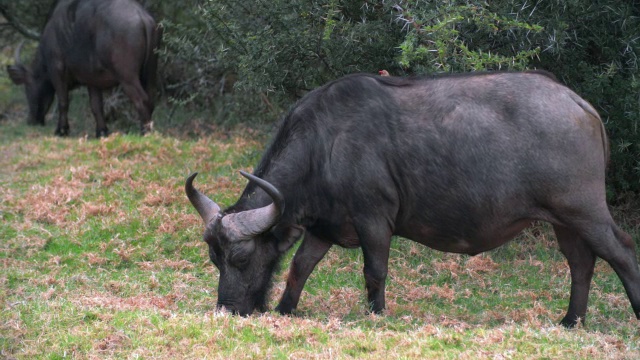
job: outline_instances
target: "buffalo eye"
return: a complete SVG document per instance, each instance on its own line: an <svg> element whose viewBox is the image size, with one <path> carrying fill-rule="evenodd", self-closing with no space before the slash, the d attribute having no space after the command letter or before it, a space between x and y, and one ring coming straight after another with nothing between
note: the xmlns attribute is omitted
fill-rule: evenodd
<svg viewBox="0 0 640 360"><path fill-rule="evenodd" d="M245 269L249 262L249 257L247 253L241 252L237 252L239 253L231 254L231 255L229 259L231 265L239 269Z"/></svg>
<svg viewBox="0 0 640 360"><path fill-rule="evenodd" d="M234 245L231 249L229 257L229 261L231 265L239 269L244 269L248 265L251 255L255 249L255 243L252 239L247 241L244 241Z"/></svg>
<svg viewBox="0 0 640 360"><path fill-rule="evenodd" d="M249 257L247 256L235 256L237 257L231 259L231 264L238 269L242 270L242 269L246 268L249 262Z"/></svg>

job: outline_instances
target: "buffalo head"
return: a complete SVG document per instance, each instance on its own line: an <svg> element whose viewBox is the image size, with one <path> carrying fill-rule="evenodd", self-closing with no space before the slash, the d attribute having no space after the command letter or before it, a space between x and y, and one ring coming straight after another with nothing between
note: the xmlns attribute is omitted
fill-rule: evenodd
<svg viewBox="0 0 640 360"><path fill-rule="evenodd" d="M241 171L241 174L267 193L273 202L268 205L246 210L229 209L223 212L216 203L193 187L193 181L197 173L192 174L187 180L185 188L188 198L205 223L204 240L208 245L210 259L219 270L220 274L218 289L218 308L225 308L235 314L250 315L254 310L266 311L272 275L275 270L282 255L302 234L302 229L296 226L285 228L278 224L284 210L284 198L276 187L268 182L253 175Z"/></svg>
<svg viewBox="0 0 640 360"><path fill-rule="evenodd" d="M24 85L29 109L29 113L28 124L35 124L44 125L45 117L52 103L55 94L53 86L49 79L37 65L31 66L27 66L21 62L20 55L23 42L16 48L15 55L15 64L7 66L7 71L11 80L17 85Z"/></svg>

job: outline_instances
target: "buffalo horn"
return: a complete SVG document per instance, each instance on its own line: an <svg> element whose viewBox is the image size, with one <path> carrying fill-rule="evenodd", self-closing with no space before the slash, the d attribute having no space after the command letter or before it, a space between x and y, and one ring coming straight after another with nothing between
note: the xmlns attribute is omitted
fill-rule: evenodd
<svg viewBox="0 0 640 360"><path fill-rule="evenodd" d="M239 240L247 239L264 232L270 229L279 219L284 211L284 198L275 186L264 180L240 170L240 172L244 177L255 183L269 195L274 201L270 204L259 209L248 210L237 213L229 214L222 219L222 224L232 237Z"/></svg>
<svg viewBox="0 0 640 360"><path fill-rule="evenodd" d="M21 59L21 50L24 44L24 41L21 41L16 49L14 53L15 65L19 65L22 64Z"/></svg>
<svg viewBox="0 0 640 360"><path fill-rule="evenodd" d="M219 206L216 203L193 187L193 180L198 175L197 171L188 177L185 186L185 190L188 197L190 201L195 208L198 212L206 225L208 225L218 214L220 210Z"/></svg>

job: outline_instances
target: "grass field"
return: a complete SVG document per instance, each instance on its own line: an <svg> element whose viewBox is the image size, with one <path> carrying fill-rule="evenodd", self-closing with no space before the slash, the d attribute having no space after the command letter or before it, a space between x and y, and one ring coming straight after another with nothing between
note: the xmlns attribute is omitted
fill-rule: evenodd
<svg viewBox="0 0 640 360"><path fill-rule="evenodd" d="M200 171L196 186L225 207L232 204L246 183L237 170L250 170L257 163L267 137L247 128L192 138L164 135L158 132L146 137L116 134L101 140L79 136L62 139L52 136L54 126L29 128L18 121L0 122L0 357L10 359L95 359L102 358L135 359L403 359L426 358L449 359L640 359L640 324L635 318L620 282L606 262L598 261L591 294L587 325L570 331L556 325L566 311L570 284L568 267L557 246L549 227L541 224L525 231L517 240L497 250L474 257L439 253L403 239L393 241L387 290L388 309L384 315L366 315L361 252L333 248L308 280L296 318L269 313L243 318L215 311L218 270L208 261L206 245L201 241L202 222L183 194L184 179L191 171ZM616 211L622 226L640 242L640 217L629 208ZM270 307L274 306L283 289L290 253L276 279Z"/></svg>

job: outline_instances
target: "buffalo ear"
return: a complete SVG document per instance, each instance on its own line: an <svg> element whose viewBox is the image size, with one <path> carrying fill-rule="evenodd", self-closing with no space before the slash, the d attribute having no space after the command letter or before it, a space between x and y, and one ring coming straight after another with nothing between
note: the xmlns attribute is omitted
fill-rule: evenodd
<svg viewBox="0 0 640 360"><path fill-rule="evenodd" d="M296 242L296 241L300 239L304 233L304 228L299 226L294 225L292 226L282 228L278 227L274 229L274 233L277 239L277 248L280 253L283 253L290 249Z"/></svg>
<svg viewBox="0 0 640 360"><path fill-rule="evenodd" d="M26 82L27 74L27 69L22 65L8 65L6 68L10 78L14 83L14 84L19 85L23 84Z"/></svg>

